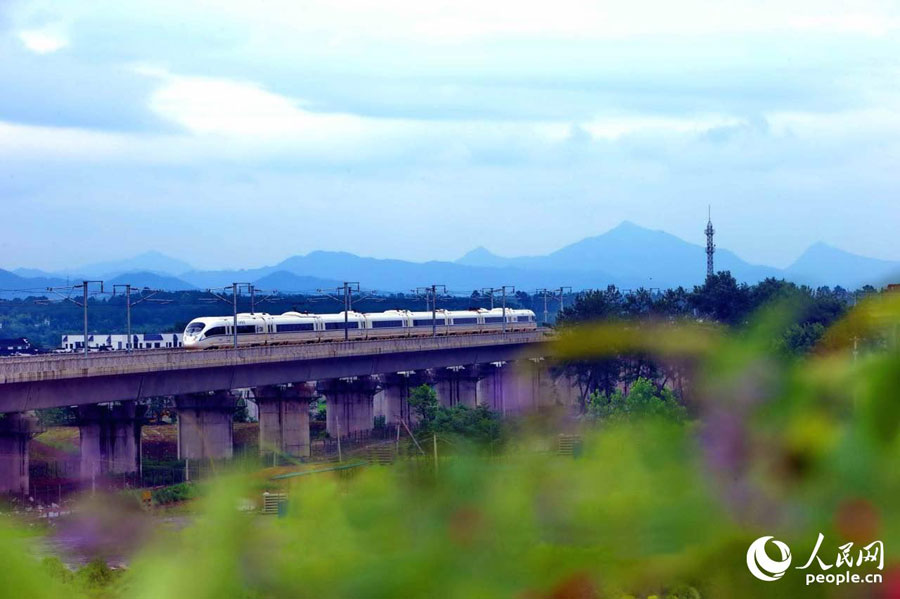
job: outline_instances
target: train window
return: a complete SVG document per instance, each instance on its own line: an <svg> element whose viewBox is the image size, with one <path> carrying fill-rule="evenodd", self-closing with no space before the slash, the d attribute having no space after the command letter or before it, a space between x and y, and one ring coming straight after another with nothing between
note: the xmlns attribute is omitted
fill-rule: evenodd
<svg viewBox="0 0 900 599"><path fill-rule="evenodd" d="M459 318L453 318L453 325L458 325L477 324L477 318L471 317L463 317Z"/></svg>
<svg viewBox="0 0 900 599"><path fill-rule="evenodd" d="M494 323L502 323L504 318L500 317L485 317L483 321L487 324Z"/></svg>
<svg viewBox="0 0 900 599"><path fill-rule="evenodd" d="M192 335L196 334L203 330L205 325L202 323L190 323L186 329L185 334Z"/></svg>
<svg viewBox="0 0 900 599"><path fill-rule="evenodd" d="M206 337L221 335L225 335L225 329L224 325L219 327L214 327L209 329L206 333Z"/></svg>
<svg viewBox="0 0 900 599"><path fill-rule="evenodd" d="M518 316L517 321L520 322L530 322L531 318L528 314L523 316Z"/></svg>
<svg viewBox="0 0 900 599"><path fill-rule="evenodd" d="M340 321L338 322L331 322L325 323L325 330L342 330L346 328L349 329L359 329L359 322L354 321L346 322Z"/></svg>
<svg viewBox="0 0 900 599"><path fill-rule="evenodd" d="M281 332L310 331L314 329L314 323L288 323L286 324L281 324L277 325L277 331Z"/></svg>
<svg viewBox="0 0 900 599"><path fill-rule="evenodd" d="M400 320L389 320L391 321L383 320L376 320L372 322L372 328L387 328L402 327L404 323Z"/></svg>
<svg viewBox="0 0 900 599"><path fill-rule="evenodd" d="M238 325L237 330L238 334L252 334L256 333L256 329L255 325Z"/></svg>
<svg viewBox="0 0 900 599"><path fill-rule="evenodd" d="M435 324L439 326L443 326L447 324L444 318L440 318L438 319L420 319L414 320L414 326L431 326Z"/></svg>

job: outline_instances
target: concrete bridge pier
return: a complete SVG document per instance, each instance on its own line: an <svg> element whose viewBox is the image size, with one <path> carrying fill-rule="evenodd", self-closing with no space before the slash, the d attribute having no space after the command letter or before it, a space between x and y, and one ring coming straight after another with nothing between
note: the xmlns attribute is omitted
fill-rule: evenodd
<svg viewBox="0 0 900 599"><path fill-rule="evenodd" d="M579 405L581 398L581 390L577 378L573 375L561 373L553 380L553 396L557 404L571 408Z"/></svg>
<svg viewBox="0 0 900 599"><path fill-rule="evenodd" d="M411 390L427 381L424 373L413 371L402 371L404 372L386 374L381 376L382 396L382 409L386 425L390 425L405 422L411 427L418 419L408 402Z"/></svg>
<svg viewBox="0 0 900 599"><path fill-rule="evenodd" d="M378 389L378 380L371 376L362 376L346 378L325 380L319 382L318 391L326 397L326 430L332 437L345 436L371 430L374 426L374 396Z"/></svg>
<svg viewBox="0 0 900 599"><path fill-rule="evenodd" d="M29 471L28 442L37 428L36 420L33 416L23 413L5 413L0 420L0 493L9 493L19 495L26 495L29 491Z"/></svg>
<svg viewBox="0 0 900 599"><path fill-rule="evenodd" d="M494 362L486 364L478 365L479 379L476 384L476 397L477 405L482 405L493 411L504 415L504 378L508 376L510 369L506 362Z"/></svg>
<svg viewBox="0 0 900 599"><path fill-rule="evenodd" d="M473 366L453 366L445 368L435 369L433 373L434 387L440 404L446 407L452 407L458 405L474 408L477 403L477 385L479 378L479 369Z"/></svg>
<svg viewBox="0 0 900 599"><path fill-rule="evenodd" d="M235 397L228 391L217 391L213 393L193 393L175 397L178 432L178 459L224 459L233 457L233 416L236 404Z"/></svg>
<svg viewBox="0 0 900 599"><path fill-rule="evenodd" d="M557 393L552 375L542 361L523 360L485 364L479 367L481 379L477 383L477 397L479 405L484 405L490 409L503 415L520 414L556 403Z"/></svg>
<svg viewBox="0 0 900 599"><path fill-rule="evenodd" d="M310 452L309 403L318 396L315 382L298 382L289 386L281 385L258 387L253 390L259 410L259 449L261 455L268 455L273 453L297 457L308 457Z"/></svg>
<svg viewBox="0 0 900 599"><path fill-rule="evenodd" d="M145 407L137 405L135 401L125 401L109 404L86 405L78 407L78 422L80 434L80 475L82 479L89 479L100 475L134 473L140 471L141 449L141 426Z"/></svg>
<svg viewBox="0 0 900 599"><path fill-rule="evenodd" d="M503 377L503 398L504 414L520 414L541 409L556 404L556 393L552 375L541 359L526 359L509 363Z"/></svg>

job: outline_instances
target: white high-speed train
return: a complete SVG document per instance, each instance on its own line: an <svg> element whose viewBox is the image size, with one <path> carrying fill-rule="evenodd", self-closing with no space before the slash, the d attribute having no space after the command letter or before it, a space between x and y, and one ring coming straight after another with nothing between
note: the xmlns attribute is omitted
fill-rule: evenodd
<svg viewBox="0 0 900 599"><path fill-rule="evenodd" d="M269 345L343 340L347 328L347 337L352 340L400 337L483 333L504 330L504 311L500 308L456 311L438 310L434 313L393 310L377 313L343 312L332 314L313 314L290 311L280 315L240 313L237 318L237 337L239 346ZM232 347L234 342L234 316L196 318L188 324L183 335L183 347L191 349ZM506 309L506 331L536 330L535 314L531 310Z"/></svg>

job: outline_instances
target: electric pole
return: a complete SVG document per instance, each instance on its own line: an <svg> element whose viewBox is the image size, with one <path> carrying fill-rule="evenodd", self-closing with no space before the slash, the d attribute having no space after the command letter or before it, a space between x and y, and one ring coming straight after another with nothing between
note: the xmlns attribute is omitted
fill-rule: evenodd
<svg viewBox="0 0 900 599"><path fill-rule="evenodd" d="M144 288L141 292L141 297L132 303L131 298L131 293L133 286L129 284L113 284L113 296L115 296L117 288L125 288L126 320L127 334L126 351L131 352L133 348L132 339L132 328L131 309L135 306L145 301L156 303L171 303L172 300L160 299L151 299L153 295L158 294L161 290L151 290ZM149 295L143 295L144 291L149 292Z"/></svg>
<svg viewBox="0 0 900 599"><path fill-rule="evenodd" d="M352 291L354 291L353 287L355 284L355 291L359 292L359 282L345 282L343 284L345 306L344 313L344 333L345 341L349 340L349 333L348 329L349 323L349 312L352 308Z"/></svg>
<svg viewBox="0 0 900 599"><path fill-rule="evenodd" d="M340 286L332 290L342 292L342 298L340 299L327 293L324 289L317 289L318 293L322 293L331 299L337 301L342 301L344 306L344 335L345 341L349 341L349 334L348 330L349 322L349 312L352 308L352 294L354 291L358 293L360 290L359 282L350 282L346 281ZM326 291L332 291L330 289Z"/></svg>
<svg viewBox="0 0 900 599"><path fill-rule="evenodd" d="M489 292L491 296L491 308L493 311L493 292L501 292L502 296L502 330L505 334L507 330L506 305L506 297L507 291L514 293L516 287L508 285L504 285L497 288L488 288L484 289Z"/></svg>
<svg viewBox="0 0 900 599"><path fill-rule="evenodd" d="M417 288L416 291L417 295L421 289L425 293L426 301L426 309L429 305L429 297L430 299L430 306L432 314L432 319L433 337L436 337L436 307L437 291L439 287L443 295L447 293L445 285L432 284L431 286Z"/></svg>
<svg viewBox="0 0 900 599"><path fill-rule="evenodd" d="M230 301L224 297L218 295L208 288L207 291L217 299L226 303L231 303L233 311L233 348L237 349L238 345L237 319L238 309L238 295L241 288L246 286L249 290L252 286L252 283L242 282L234 282L230 287L232 291L232 297ZM227 287L222 289L228 289Z"/></svg>
<svg viewBox="0 0 900 599"><path fill-rule="evenodd" d="M551 294L550 290L544 289L540 289L535 292L541 295L543 299L543 318L542 323L546 326L548 319L548 298Z"/></svg>
<svg viewBox="0 0 900 599"><path fill-rule="evenodd" d="M568 286L562 286L558 289L559 299L559 307L558 314L561 314L564 308L564 295L567 290L570 294L572 291L572 287Z"/></svg>
<svg viewBox="0 0 900 599"><path fill-rule="evenodd" d="M492 288L482 288L481 292L484 294L488 294L490 298L490 309L493 310L494 308L494 293L496 290Z"/></svg>
<svg viewBox="0 0 900 599"><path fill-rule="evenodd" d="M99 283L100 287L99 293L104 293L103 280L83 280L81 284L69 287L70 291L78 288L82 288L82 302L80 303L68 296L62 296L56 288L47 287L47 291L60 295L63 299L83 308L83 353L86 358L88 354L88 308L89 286L93 283Z"/></svg>
<svg viewBox="0 0 900 599"><path fill-rule="evenodd" d="M232 292L233 314L233 348L237 350L238 344L237 319L237 301L238 289L240 284L236 282L232 284Z"/></svg>

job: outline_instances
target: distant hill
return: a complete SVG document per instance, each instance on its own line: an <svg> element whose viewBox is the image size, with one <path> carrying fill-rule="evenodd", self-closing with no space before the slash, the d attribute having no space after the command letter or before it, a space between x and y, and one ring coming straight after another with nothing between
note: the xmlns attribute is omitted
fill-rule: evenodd
<svg viewBox="0 0 900 599"><path fill-rule="evenodd" d="M258 288L266 290L276 290L280 292L303 293L315 292L318 289L330 289L342 284L339 281L314 277L298 275L289 271L284 270L280 270L257 279L253 282Z"/></svg>
<svg viewBox="0 0 900 599"><path fill-rule="evenodd" d="M0 269L0 298L9 299L18 297L37 296L48 296L46 289L49 287L58 287L68 284L65 279L41 276L42 277L25 277L6 270Z"/></svg>
<svg viewBox="0 0 900 599"><path fill-rule="evenodd" d="M685 241L663 231L651 230L626 221L607 232L575 242L546 255L513 257L501 257L480 246L454 262L436 261L422 262L364 257L345 252L316 251L288 258L276 264L252 269L203 271L192 270L186 262L152 251L132 258L94 264L79 270L87 276L105 279L108 285L118 282L168 290L222 288L237 282L251 282L261 289L289 292L311 292L319 288L334 288L342 281L359 281L363 288L383 292L405 292L432 284L445 285L452 294L468 294L477 289L511 284L524 291L568 285L575 289L604 288L612 283L623 289L642 287L664 288L702 284L706 274L705 246ZM753 284L767 277L783 278L800 283L857 288L865 284L879 286L888 282L900 282L900 263L862 257L820 243L812 246L787 269L751 264L724 248L716 249L715 269L729 271L740 281ZM0 289L37 289L66 284L66 278L34 269L19 269L15 272L0 271ZM72 276L70 285L81 278Z"/></svg>
<svg viewBox="0 0 900 599"><path fill-rule="evenodd" d="M838 285L850 289L855 289L867 284L875 286L900 282L900 263L859 256L822 243L816 243L808 248L797 260L786 269L786 277L796 282L815 286L824 285L834 286Z"/></svg>
<svg viewBox="0 0 900 599"><path fill-rule="evenodd" d="M168 291L179 291L196 289L196 287L185 281L175 277L151 272L127 272L119 275L105 281L105 286L112 290L112 285L121 284L129 284L136 288L146 288Z"/></svg>
<svg viewBox="0 0 900 599"><path fill-rule="evenodd" d="M131 258L97 263L86 265L77 269L87 276L109 278L127 272L147 272L175 276L193 270L192 266L182 260L176 259L156 251L149 251Z"/></svg>
<svg viewBox="0 0 900 599"><path fill-rule="evenodd" d="M55 279L60 277L49 272L38 269L30 268L16 268L10 271L21 277L30 278L51 278Z"/></svg>
<svg viewBox="0 0 900 599"><path fill-rule="evenodd" d="M293 256L273 266L257 269L230 271L195 271L183 274L184 279L201 288L224 287L234 281L253 281L261 288L287 289L277 283L279 278L267 279L277 273L290 273L299 277L327 281L324 285L316 283L315 287L334 287L342 281L359 281L363 288L383 292L405 292L432 284L446 285L449 292L460 294L468 294L477 289L507 285L517 285L521 290L568 285L578 288L604 287L614 281L610 276L598 271L588 272L557 270L550 271L530 270L508 267L498 268L469 266L450 262L434 261L422 263L399 260L362 257L344 252L315 251L303 256Z"/></svg>
<svg viewBox="0 0 900 599"><path fill-rule="evenodd" d="M459 259L456 263L479 264L493 264L532 270L576 270L608 273L608 277L621 286L627 286L626 281L635 281L646 287L660 287L689 286L701 284L705 277L705 247L687 242L666 232L647 229L627 221L600 235L584 239L546 255L511 258L499 257L480 247ZM767 277L782 277L783 273L779 269L747 263L728 250L720 249L716 253L716 270L730 270L738 280L754 283Z"/></svg>
<svg viewBox="0 0 900 599"><path fill-rule="evenodd" d="M325 252L317 251L304 256L295 256L278 264L277 268L319 277L334 277L338 275L340 279L360 281L366 287L383 291L404 292L434 283L446 285L447 290L458 293L467 293L483 287L496 287L502 285L515 285L524 290L540 287L553 287L566 284L582 288L606 286L614 280L602 270L583 272L571 269L525 269L507 266L499 267L472 266L450 262L432 261L421 263L400 260L367 258L343 252Z"/></svg>
<svg viewBox="0 0 900 599"><path fill-rule="evenodd" d="M482 246L479 246L466 254L456 261L457 264L461 264L469 266L488 267L499 267L510 266L513 259L502 257L494 254Z"/></svg>

